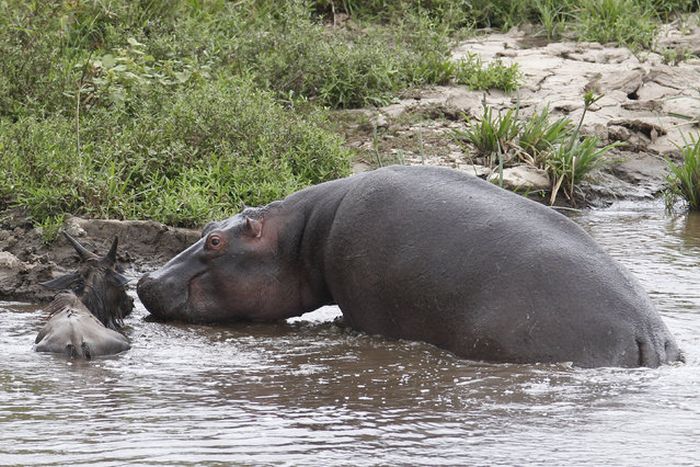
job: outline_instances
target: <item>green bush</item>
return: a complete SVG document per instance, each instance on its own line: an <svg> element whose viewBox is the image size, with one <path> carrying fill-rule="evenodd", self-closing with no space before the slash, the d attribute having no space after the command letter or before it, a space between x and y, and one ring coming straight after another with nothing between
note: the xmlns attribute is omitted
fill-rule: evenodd
<svg viewBox="0 0 700 467"><path fill-rule="evenodd" d="M79 154L75 121L60 116L42 120L24 116L15 122L0 122L0 144L2 159L0 178L0 197L10 203L25 206L37 220L66 213L119 218L149 218L172 224L193 226L234 212L244 203L252 205L263 204L306 186L349 174L349 152L342 147L340 139L324 129L325 117L320 112L301 117L277 104L269 93L255 90L249 82L238 79L216 79L201 86L144 102L128 116L108 109L94 109L80 121L82 142Z"/></svg>
<svg viewBox="0 0 700 467"><path fill-rule="evenodd" d="M578 25L579 37L584 40L594 41L602 43L612 42L637 48L651 48L657 28L655 17L656 13L648 3L637 0L583 0L578 14L579 21Z"/></svg>

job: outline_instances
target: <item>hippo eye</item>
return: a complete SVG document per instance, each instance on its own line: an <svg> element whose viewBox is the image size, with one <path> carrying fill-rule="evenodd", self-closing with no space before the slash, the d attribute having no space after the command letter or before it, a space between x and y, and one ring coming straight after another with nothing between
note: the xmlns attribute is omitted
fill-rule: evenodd
<svg viewBox="0 0 700 467"><path fill-rule="evenodd" d="M217 234L212 234L207 237L206 245L207 249L213 249L215 250L221 247L223 243L221 236Z"/></svg>

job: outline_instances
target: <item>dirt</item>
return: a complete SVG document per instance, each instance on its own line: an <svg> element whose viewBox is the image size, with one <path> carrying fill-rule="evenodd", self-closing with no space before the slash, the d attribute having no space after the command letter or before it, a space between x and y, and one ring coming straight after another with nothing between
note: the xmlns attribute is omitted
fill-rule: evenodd
<svg viewBox="0 0 700 467"><path fill-rule="evenodd" d="M348 143L363 156L353 164L355 173L392 163L448 166L479 177L493 179L496 175L486 162L476 157L474 149L456 139L453 132L467 128L466 119L480 117L486 104L498 111L518 107L521 115L526 117L548 106L554 119L565 116L577 122L583 109L582 93L588 89L605 96L587 112L582 129L583 133L597 135L605 144L617 141L624 144L608 156L608 164L580 185L580 195L587 205L603 205L620 198L642 199L655 197L663 190L667 171L666 159L679 157L678 147L700 131L700 27L690 20L665 26L657 39L656 51L636 54L625 48L589 43L548 43L518 31L502 34L490 34L463 42L453 50L455 61L469 53L478 53L485 63L498 58L507 63L518 63L523 74L523 86L515 93L471 91L462 86L444 86L418 90L383 108L343 111L335 114ZM18 212L0 214L0 300L45 301L54 294L38 284L76 267L78 259L71 246L61 237L50 246L45 245L41 229L33 226ZM91 250L101 255L107 251L115 235L120 239L119 258L133 277L162 264L199 238L199 231L173 228L151 221L90 220L73 217L65 222L64 229ZM518 164L504 172L504 185L546 203L548 180L543 172Z"/></svg>
<svg viewBox="0 0 700 467"><path fill-rule="evenodd" d="M73 248L61 235L51 245L46 245L41 229L31 225L19 211L5 213L0 227L0 300L49 301L56 293L43 287L39 283L75 269L78 263L78 257ZM64 222L64 230L91 251L104 256L116 235L119 239L118 260L127 270L127 274L135 278L143 272L162 264L194 242L199 238L199 231L169 227L153 221L126 221L86 219L71 217Z"/></svg>

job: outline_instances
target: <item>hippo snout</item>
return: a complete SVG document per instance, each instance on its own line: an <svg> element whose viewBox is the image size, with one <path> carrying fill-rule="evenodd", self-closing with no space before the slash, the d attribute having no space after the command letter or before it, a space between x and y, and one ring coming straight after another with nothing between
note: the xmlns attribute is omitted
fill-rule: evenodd
<svg viewBox="0 0 700 467"><path fill-rule="evenodd" d="M157 278L150 274L146 274L140 278L137 284L137 295L150 314L160 319L176 319L179 311L183 309L186 301L186 290L178 290L174 287L170 287L161 278Z"/></svg>

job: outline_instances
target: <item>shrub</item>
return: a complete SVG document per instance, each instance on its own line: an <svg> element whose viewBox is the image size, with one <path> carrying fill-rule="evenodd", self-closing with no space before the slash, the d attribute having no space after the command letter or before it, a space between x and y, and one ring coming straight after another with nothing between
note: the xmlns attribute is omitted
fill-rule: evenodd
<svg viewBox="0 0 700 467"><path fill-rule="evenodd" d="M178 92L170 101L154 98L141 104L130 117L107 109L95 109L80 120L82 144L78 153L75 121L61 116L40 120L30 117L0 122L0 147L2 151L2 168L0 172L0 196L9 203L25 206L38 221L64 213L123 218L145 217L177 225L200 225L209 219L229 215L244 203L254 205L266 203L308 185L347 175L349 171L349 152L342 148L340 139L322 128L326 117L318 112L302 117L285 110L269 93L255 90L249 82L238 79L217 79L203 86Z"/></svg>
<svg viewBox="0 0 700 467"><path fill-rule="evenodd" d="M603 43L612 42L636 48L650 48L654 39L657 27L654 10L646 3L635 0L582 0L580 9L577 13L579 37L584 40L595 41Z"/></svg>
<svg viewBox="0 0 700 467"><path fill-rule="evenodd" d="M521 131L521 123L518 119L518 110L510 109L503 115L494 116L492 108L487 106L484 110L482 117L476 122L467 119L468 127L465 131L457 131L456 136L473 145L483 155L490 157L494 155L507 153L514 144L516 139Z"/></svg>

